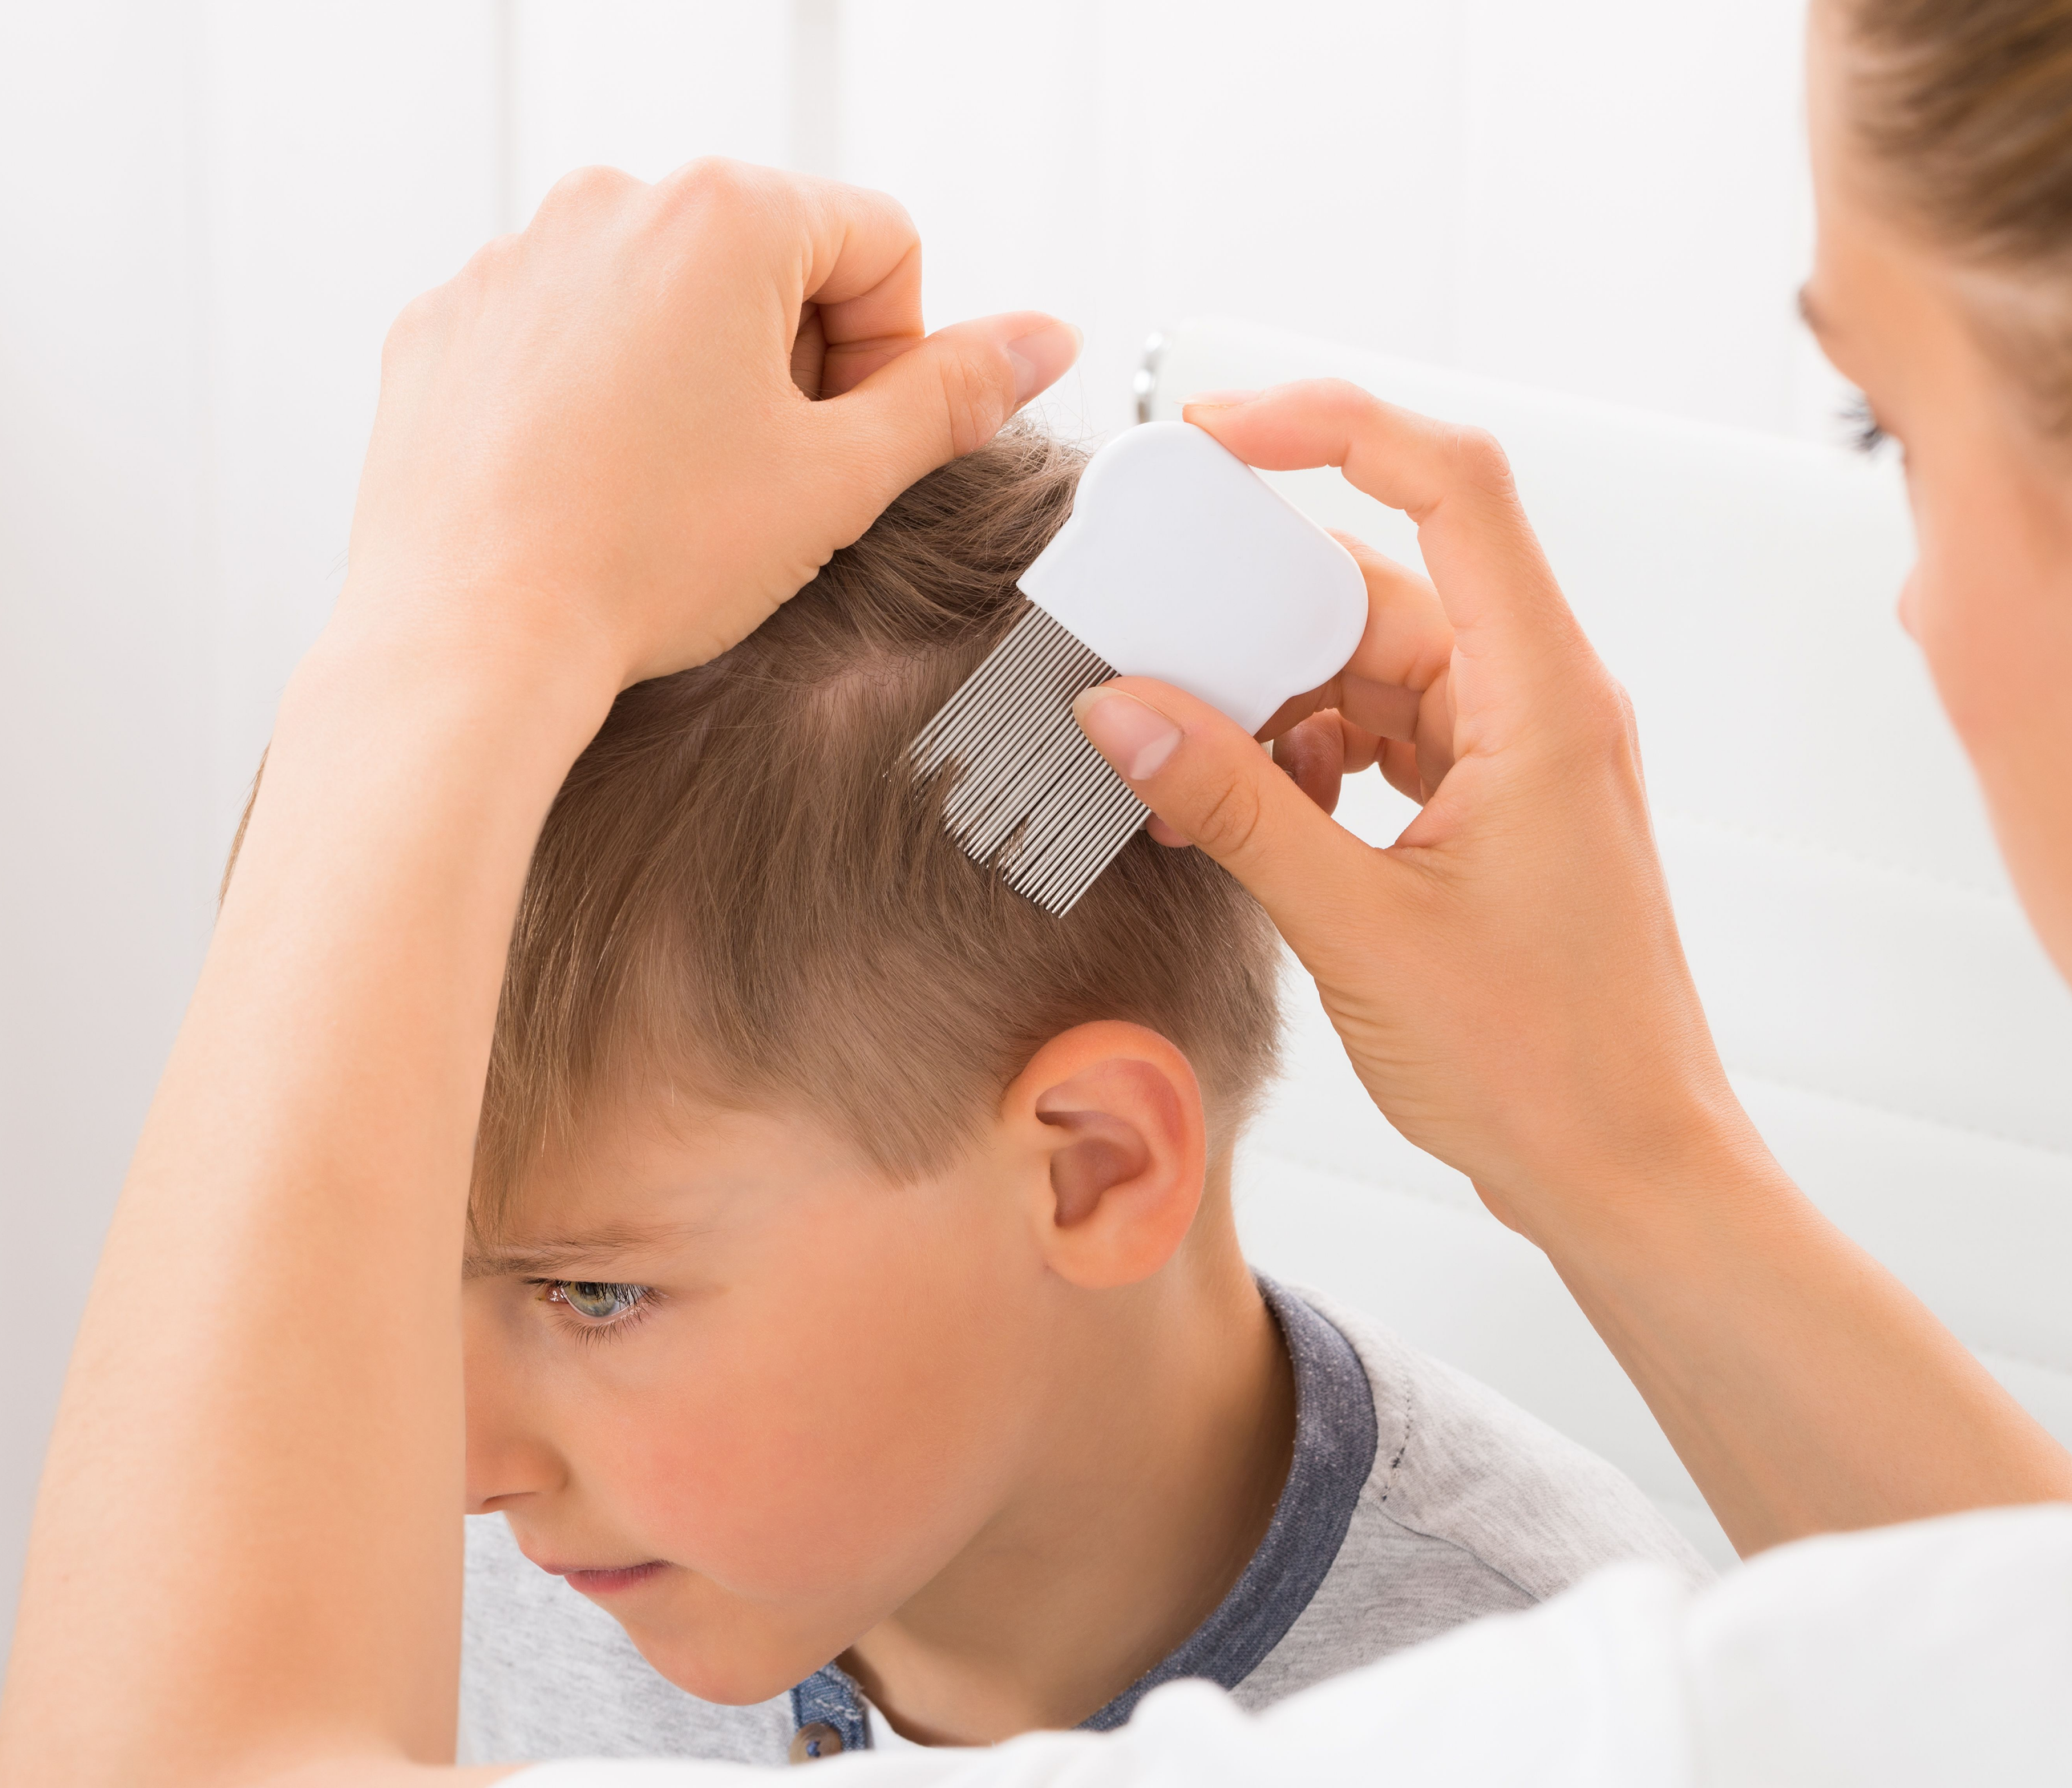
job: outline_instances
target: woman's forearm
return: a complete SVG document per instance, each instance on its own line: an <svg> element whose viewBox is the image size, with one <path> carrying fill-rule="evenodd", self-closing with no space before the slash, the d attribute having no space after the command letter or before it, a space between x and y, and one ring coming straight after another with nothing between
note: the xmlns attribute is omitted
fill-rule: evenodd
<svg viewBox="0 0 2072 1788"><path fill-rule="evenodd" d="M1738 1550L1745 1555L1791 1539L2000 1504L2072 1499L2072 1459L1904 1285L1827 1219L1786 1177L1748 1127L1704 1141L1682 1165L1628 1198L1589 1201L1591 1223L1540 1237L1565 1282L1646 1400Z"/></svg>
<svg viewBox="0 0 2072 1788"><path fill-rule="evenodd" d="M8 1697L6 1778L85 1784L224 1780L318 1733L336 1752L451 1761L462 1460L457 1277L475 1126L509 925L535 834L565 771L605 713L615 685L564 660L543 676L516 656L458 664L333 643L299 670L282 709L266 774L199 982L123 1192L80 1337L39 1500Z"/></svg>
<svg viewBox="0 0 2072 1788"><path fill-rule="evenodd" d="M458 1646L462 1449L458 1284L471 1151L510 929L536 834L567 769L627 684L702 664L743 639L921 474L977 443L1071 362L1075 333L1040 313L1013 313L923 335L911 220L889 199L828 183L708 160L651 185L596 168L558 184L523 233L491 243L451 281L411 305L390 333L338 613L289 692L210 953L111 1229L52 1438L0 1722L0 1780L81 1785L382 1779L450 1756Z"/></svg>

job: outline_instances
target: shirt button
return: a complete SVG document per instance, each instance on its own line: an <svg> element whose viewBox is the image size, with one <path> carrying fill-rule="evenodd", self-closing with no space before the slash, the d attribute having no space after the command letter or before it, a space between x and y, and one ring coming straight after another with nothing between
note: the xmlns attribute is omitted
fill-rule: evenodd
<svg viewBox="0 0 2072 1788"><path fill-rule="evenodd" d="M791 1742L788 1753L790 1762L796 1764L840 1753L844 1749L841 1737L835 1727L824 1721L813 1721L799 1728Z"/></svg>

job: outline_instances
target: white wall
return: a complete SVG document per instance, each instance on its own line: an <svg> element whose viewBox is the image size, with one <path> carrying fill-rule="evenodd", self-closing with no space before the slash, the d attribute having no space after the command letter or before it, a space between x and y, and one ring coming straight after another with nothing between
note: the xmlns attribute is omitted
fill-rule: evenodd
<svg viewBox="0 0 2072 1788"><path fill-rule="evenodd" d="M0 1301L0 1633L5 1632L37 1462L101 1229L205 939L215 873L282 683L335 591L385 319L495 230L522 220L558 171L592 159L652 175L695 154L721 151L839 174L898 192L925 232L931 315L1046 304L1087 328L1087 355L1055 413L1075 431L1119 425L1144 337L1183 314L1223 312L1501 376L1783 433L1827 433L1835 397L1790 314L1807 234L1796 114L1798 0L1061 0L1044 7L945 0L70 0L0 11L0 1257L14 1294Z"/></svg>
<svg viewBox="0 0 2072 1788"><path fill-rule="evenodd" d="M1080 0L1038 10L942 0L849 0L844 10L844 175L898 193L923 226L937 310L946 316L1026 302L1051 305L1089 330L1079 401L1088 427L1112 428L1145 334L1186 314L1221 313L1449 365L1728 423L1826 434L1836 396L1792 310L1811 236L1799 122L1800 0L1735 0L1665 6L1658 0L1354 0L1266 6L1236 0Z"/></svg>
<svg viewBox="0 0 2072 1788"><path fill-rule="evenodd" d="M102 1221L191 976L206 922L205 807L209 641L199 452L205 383L197 325L203 306L184 88L191 37L171 17L87 4L14 11L0 60L0 1263L16 1293L0 1301L0 1616L10 1608L27 1497ZM117 107L35 77L37 66L94 72L130 102Z"/></svg>
<svg viewBox="0 0 2072 1788"><path fill-rule="evenodd" d="M6 10L0 50L0 828L8 873L0 882L0 1262L23 1293L0 1300L0 1632L8 1627L39 1457L100 1235L204 943L221 857L285 674L320 625L337 581L385 320L415 291L446 275L493 228L499 185L500 57L494 7L364 0L352 8L86 0Z"/></svg>

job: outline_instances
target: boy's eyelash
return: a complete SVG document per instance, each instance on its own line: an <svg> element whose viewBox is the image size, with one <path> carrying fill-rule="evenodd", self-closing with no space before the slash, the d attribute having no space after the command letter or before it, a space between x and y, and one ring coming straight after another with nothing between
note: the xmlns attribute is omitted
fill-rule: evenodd
<svg viewBox="0 0 2072 1788"><path fill-rule="evenodd" d="M1875 454L1889 438L1869 405L1868 400L1860 393L1843 406L1841 419L1849 431L1851 445L1854 450L1866 455Z"/></svg>
<svg viewBox="0 0 2072 1788"><path fill-rule="evenodd" d="M627 1283L536 1279L528 1280L542 1301L559 1306L558 1326L586 1345L619 1338L644 1319L660 1297L653 1288ZM615 1315L602 1317L586 1315L569 1299L570 1287L589 1302L604 1301L604 1294L624 1294L623 1307Z"/></svg>

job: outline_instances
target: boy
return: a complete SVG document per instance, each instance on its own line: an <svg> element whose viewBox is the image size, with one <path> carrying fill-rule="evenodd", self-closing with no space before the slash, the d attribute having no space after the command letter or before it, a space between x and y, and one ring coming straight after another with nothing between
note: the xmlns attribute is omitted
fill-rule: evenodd
<svg viewBox="0 0 2072 1788"><path fill-rule="evenodd" d="M1253 1708L1482 1613L1523 1608L1618 1558L1704 1567L1624 1478L1494 1396L1368 1326L1251 1274L1238 1251L1229 1200L1231 1149L1273 1066L1278 943L1250 898L1205 858L1137 839L1065 919L1040 912L964 857L939 828L939 793L906 777L904 746L1015 618L1014 581L1067 512L1079 461L1033 430L1013 430L923 481L744 644L707 666L629 690L566 783L538 846L508 964L480 1137L467 1323L471 1533L462 1745L473 1759L677 1753L768 1763L910 1743L986 1744L1037 1727L1118 1725L1158 1683L1207 1675Z"/></svg>

